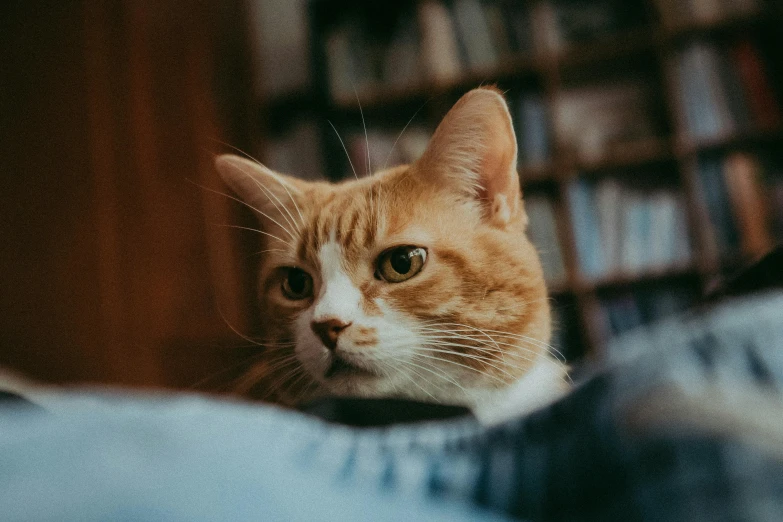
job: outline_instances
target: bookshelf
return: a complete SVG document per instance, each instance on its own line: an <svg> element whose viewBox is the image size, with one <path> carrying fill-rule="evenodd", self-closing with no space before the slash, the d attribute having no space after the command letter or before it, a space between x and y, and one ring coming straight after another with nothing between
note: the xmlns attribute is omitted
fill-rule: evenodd
<svg viewBox="0 0 783 522"><path fill-rule="evenodd" d="M355 0L310 0L308 10L313 84L309 87L259 102L269 126L306 116L318 124L324 175L334 181L346 175L348 161L331 125L339 129L351 151L353 136L361 135L360 105L371 133L378 131L379 143L409 124L426 135L461 94L481 84L494 84L506 91L520 136L520 177L526 199L535 199L536 213L551 213L562 269L549 285L560 327L556 336L561 349L575 358L600 356L608 338L632 326L685 307L723 274L753 257L757 250L782 239L783 225L770 209L764 217L768 235L747 242L743 232L764 236L749 209L760 196L771 207L783 191L783 158L775 149L783 145L782 118L752 112L761 96L773 96L779 112L783 97L783 42L778 33L783 18L779 2L742 0L724 1L720 12L708 11L716 2L660 0L604 1L408 0L373 5ZM415 28L424 42L423 4L430 11L449 14L462 61L460 70L446 76L420 70L405 81L384 82L384 53L391 42L403 42L397 52L409 45L406 24ZM518 28L512 52L497 52L490 66L482 57L466 57L465 33L459 27L460 10L474 13L481 6L489 23L502 11L509 36L516 19L526 17L532 42ZM622 238L613 261L596 262L591 271L584 260L597 246L612 248L604 236L585 240L585 216L574 209L577 198L622 202L618 221L635 224L634 216L652 215L651 238L632 226L617 232L603 211L597 213L596 229ZM704 178L711 167L727 170L727 179L757 178L762 158L773 166L762 163L770 194L753 194L749 184L736 202L730 193L722 203L725 211L734 213L734 236L722 239L720 201ZM739 87L728 88L709 66L745 68L734 82L744 81L754 62L762 63L764 87L741 85L747 114L735 112L735 99L722 100L724 106L692 114L686 107L703 104L702 89L721 99L736 95ZM335 78L335 63L347 56L352 36L358 39L365 60L382 72L373 77ZM602 129L572 127L573 114L602 114L607 91L629 111L615 122L609 109ZM564 23L561 8L573 17L588 9L587 23ZM555 39L538 28L559 23L561 34ZM540 134L525 137L523 120L540 128ZM669 252L653 264L645 252ZM625 245L627 238L645 237L648 243L636 241L634 249ZM496 50L505 45L492 33ZM543 160L536 147L546 149ZM411 151L421 146L412 139ZM704 124L704 113L714 119Z"/></svg>

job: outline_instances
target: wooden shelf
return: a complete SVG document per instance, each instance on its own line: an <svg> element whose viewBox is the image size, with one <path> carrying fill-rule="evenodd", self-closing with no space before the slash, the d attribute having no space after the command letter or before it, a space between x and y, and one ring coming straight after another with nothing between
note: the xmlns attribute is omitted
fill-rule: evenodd
<svg viewBox="0 0 783 522"><path fill-rule="evenodd" d="M540 73L541 68L540 59L534 58L524 55L520 55L488 69L463 71L460 75L448 81L434 81L426 79L410 85L392 88L366 86L357 92L361 101L361 106L363 110L375 108L379 106L396 105L418 99L424 100L455 91L469 89L481 84L493 83L501 78L528 76L534 76ZM335 97L332 102L333 108L338 110L359 111L359 104L355 96Z"/></svg>
<svg viewBox="0 0 783 522"><path fill-rule="evenodd" d="M262 114L284 110L287 111L298 111L306 107L313 107L316 103L315 94L310 88L303 88L296 90L275 94L258 102L258 111Z"/></svg>
<svg viewBox="0 0 783 522"><path fill-rule="evenodd" d="M719 151L736 147L743 147L761 145L766 145L780 141L783 137L783 129L778 128L774 129L759 129L729 133L722 136L694 141L690 138L682 137L678 140L677 155L684 157L693 156L705 152Z"/></svg>
<svg viewBox="0 0 783 522"><path fill-rule="evenodd" d="M624 147L618 147L610 153L599 159L588 161L576 159L568 159L537 166L524 166L519 167L520 178L523 184L536 183L547 181L567 181L575 179L579 175L589 175L607 171L616 170L658 163L671 162L676 161L676 156L668 138L663 137Z"/></svg>
<svg viewBox="0 0 783 522"><path fill-rule="evenodd" d="M697 37L714 36L718 34L723 34L740 32L750 30L762 24L771 17L775 17L774 13L768 10L762 9L758 13L736 17L726 17L708 22L690 22L674 27L661 27L658 31L659 38L664 42L675 42L690 38Z"/></svg>
<svg viewBox="0 0 783 522"><path fill-rule="evenodd" d="M641 27L624 30L589 42L573 44L550 56L544 54L541 58L548 58L547 62L559 68L566 68L576 66L580 66L610 61L638 54L642 52L654 50L656 43L656 31L647 27Z"/></svg>
<svg viewBox="0 0 783 522"><path fill-rule="evenodd" d="M626 273L620 272L593 280L588 280L580 282L579 286L582 291L593 291L610 289L644 283L659 282L670 280L679 279L699 275L695 265L689 263L684 265L676 265L652 269L647 269L640 272L630 272Z"/></svg>
<svg viewBox="0 0 783 522"><path fill-rule="evenodd" d="M501 79L541 76L550 68L565 68L609 61L622 57L631 56L640 52L655 49L655 32L647 28L638 28L613 34L595 41L571 45L559 51L553 52L541 51L526 55L521 55L484 70L467 70L449 82L438 82L426 80L400 88L365 87L357 90L363 110L379 106L399 104L412 99L424 99L459 90L469 89L481 84L493 83ZM332 105L336 110L359 110L355 95L333 98Z"/></svg>
<svg viewBox="0 0 783 522"><path fill-rule="evenodd" d="M551 296L573 302L583 342L589 353L600 355L604 339L597 316L602 295L664 283L704 285L721 271L722 263L713 260L705 238L709 235L706 208L698 187L698 154L783 142L783 128L743 131L706 140L695 141L683 136L684 116L676 101L678 97L676 76L669 64L683 42L700 38L730 39L762 28L766 31L783 19L783 15L768 8L755 15L727 18L708 23L689 22L671 28L656 24L657 1L646 0L648 22L643 26L619 31L591 41L569 44L558 50L541 50L516 56L488 69L465 71L448 82L435 82L426 79L404 87L386 88L381 85L356 87L362 109L380 115L402 113L432 100L420 118L432 123L446 110L457 94L480 85L495 84L512 88L511 96L520 84L539 91L550 109L564 90L577 82L605 81L618 78L617 69L650 80L651 88L666 111L660 118L662 136L639 143L613 146L603 157L590 160L571 154L569 148L552 139L553 161L540 165L518 165L523 190L539 191L552 198L567 276L566 281L548 284ZM666 165L665 175L672 174L673 183L681 189L688 212L689 237L695 242L692 263L629 273L619 272L589 281L579 273L573 225L568 207L568 185L577 175L592 178L601 176L657 174L657 169L643 170L639 167ZM354 92L338 99L327 99L327 77L322 73L318 95L298 93L270 101L265 107L301 108L314 107L325 118L348 113L352 122L360 107ZM550 137L558 136L557 129L550 127ZM316 72L325 73L324 60ZM313 100L312 106L302 100Z"/></svg>

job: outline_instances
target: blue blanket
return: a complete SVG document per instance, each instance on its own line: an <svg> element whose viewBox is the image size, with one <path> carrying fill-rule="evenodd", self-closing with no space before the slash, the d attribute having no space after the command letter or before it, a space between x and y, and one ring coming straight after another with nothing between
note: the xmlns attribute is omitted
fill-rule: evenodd
<svg viewBox="0 0 783 522"><path fill-rule="evenodd" d="M407 520L683 520L783 520L783 296L772 293L643 329L612 343L609 360L562 400L530 415L487 430L470 418L363 429L331 424L303 414L265 406L229 402L191 395L136 395L94 392L64 395L50 412L0 406L0 521L72 521Z"/></svg>

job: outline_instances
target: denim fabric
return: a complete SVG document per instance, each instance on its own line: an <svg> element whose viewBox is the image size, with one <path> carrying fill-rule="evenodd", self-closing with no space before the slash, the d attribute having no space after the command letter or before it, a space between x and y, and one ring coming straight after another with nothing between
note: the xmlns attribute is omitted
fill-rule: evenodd
<svg viewBox="0 0 783 522"><path fill-rule="evenodd" d="M609 362L562 400L530 415L487 430L469 418L379 429L361 429L329 424L296 412L189 396L69 395L53 414L0 412L0 519L9 521L48 520L497 520L515 519L564 521L705 520L783 521L783 418L766 418L738 408L750 398L766 411L779 412L783 371L783 297L774 293L671 321L619 338L609 349ZM688 404L706 407L704 415L687 409Z"/></svg>

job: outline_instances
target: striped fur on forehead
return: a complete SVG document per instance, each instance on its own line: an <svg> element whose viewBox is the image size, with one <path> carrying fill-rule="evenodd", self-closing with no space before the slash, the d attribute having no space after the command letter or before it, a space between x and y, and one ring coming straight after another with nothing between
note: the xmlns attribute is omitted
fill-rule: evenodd
<svg viewBox="0 0 783 522"><path fill-rule="evenodd" d="M384 180L381 175L371 183L363 183L355 185L339 185L333 188L331 194L314 200L312 214L306 222L299 239L297 253L302 261L312 266L319 266L318 252L327 242L334 241L340 245L343 255L343 269L350 274L354 274L361 255L371 251L375 244L385 220L384 216L389 210L389 202L383 196L383 191L378 187Z"/></svg>

